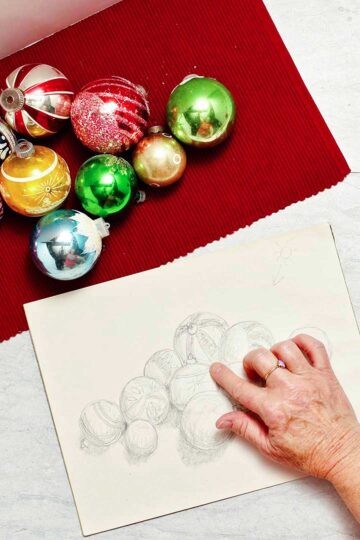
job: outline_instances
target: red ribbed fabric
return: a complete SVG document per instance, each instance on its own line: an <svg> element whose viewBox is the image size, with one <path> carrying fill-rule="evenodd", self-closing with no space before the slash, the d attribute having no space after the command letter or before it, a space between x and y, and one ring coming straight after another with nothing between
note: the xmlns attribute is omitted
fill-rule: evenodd
<svg viewBox="0 0 360 540"><path fill-rule="evenodd" d="M22 308L23 303L69 290L145 270L160 265L282 208L335 184L349 172L348 166L299 75L266 9L260 0L208 0L201 2L190 0L150 0L125 0L120 3L1 61L0 66L1 79L19 65L30 62L44 62L55 66L68 75L77 90L90 80L115 74L139 83L149 90L152 123L163 123L167 99L172 89L190 72L219 78L233 93L238 107L237 123L231 138L217 149L189 151L186 175L179 184L161 191L147 189L147 202L136 206L125 216L112 220L111 234L97 266L89 275L75 282L61 283L45 277L32 265L28 250L28 238L35 221L16 215L8 210L0 224L1 298L0 321L0 341L27 327ZM75 138L69 126L68 130L47 142L67 160L74 178L78 168L89 154ZM79 207L72 193L66 207Z"/></svg>

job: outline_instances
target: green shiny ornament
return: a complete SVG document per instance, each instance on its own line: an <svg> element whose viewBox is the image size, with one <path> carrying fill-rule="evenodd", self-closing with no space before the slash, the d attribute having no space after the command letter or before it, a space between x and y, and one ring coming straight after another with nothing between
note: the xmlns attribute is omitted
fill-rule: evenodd
<svg viewBox="0 0 360 540"><path fill-rule="evenodd" d="M107 154L102 154L91 157L79 169L75 182L75 192L85 210L91 214L102 217L123 211L134 199L136 193L137 183L137 179L134 170L130 164L122 158Z"/></svg>
<svg viewBox="0 0 360 540"><path fill-rule="evenodd" d="M167 120L173 135L185 144L200 147L210 147L219 144L229 136L235 120L236 112L236 106L232 95L228 89L218 81L212 78L202 77L192 75L185 78L171 93L167 106Z"/></svg>

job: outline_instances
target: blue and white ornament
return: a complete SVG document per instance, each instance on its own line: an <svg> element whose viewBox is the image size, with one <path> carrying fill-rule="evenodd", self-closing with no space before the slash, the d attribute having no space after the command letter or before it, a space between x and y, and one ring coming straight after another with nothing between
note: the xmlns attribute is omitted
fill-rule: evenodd
<svg viewBox="0 0 360 540"><path fill-rule="evenodd" d="M61 209L52 212L41 218L36 225L31 237L30 245L31 255L35 264L41 272L55 279L62 280L70 280L78 278L84 275L92 269L100 255L102 248L102 239L109 234L109 225L101 218L93 220L83 213L76 210L69 210Z"/></svg>
<svg viewBox="0 0 360 540"><path fill-rule="evenodd" d="M0 165L14 150L17 142L16 137L11 128L4 122L0 120Z"/></svg>

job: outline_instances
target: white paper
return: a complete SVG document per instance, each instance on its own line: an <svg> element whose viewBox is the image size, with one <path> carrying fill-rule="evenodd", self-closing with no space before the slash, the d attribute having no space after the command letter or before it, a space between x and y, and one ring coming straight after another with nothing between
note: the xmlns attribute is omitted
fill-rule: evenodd
<svg viewBox="0 0 360 540"><path fill-rule="evenodd" d="M175 330L193 313L210 313L216 316L200 315L176 333L175 345L183 363L201 361L205 366L225 353L229 361L238 360L239 345L270 337L256 326L242 334L236 330L230 338L221 320L231 327L240 321L256 321L266 326L275 341L284 340L298 328L313 328L330 343L333 366L356 410L360 413L360 395L357 391L360 369L359 357L360 339L329 224L324 224L305 230L219 252L179 261L150 271L27 304L25 310L83 531L87 535L281 483L301 475L268 462L244 441L233 439L222 442L213 424L218 411L224 408L220 391L213 387L199 363L185 369L185 377L180 377L165 389L150 389L136 378L144 375L144 367L156 350L173 349ZM149 362L146 373L167 383L172 363L177 360L169 352L165 362ZM150 422L136 426L141 432L129 428L131 422L145 415ZM109 409L87 404L100 400L113 402ZM168 395L180 407L188 407L181 413L166 402ZM93 433L105 438L103 446L94 446ZM125 412L126 425L121 418L119 402ZM124 428L125 432L118 441L110 444ZM140 383L146 398L137 395ZM150 424L156 422L157 440ZM185 400L195 392L191 406ZM195 387L187 384L194 374ZM139 451L149 452L149 456L138 456ZM123 393L125 385L134 379L127 391ZM233 367L239 372L239 362Z"/></svg>

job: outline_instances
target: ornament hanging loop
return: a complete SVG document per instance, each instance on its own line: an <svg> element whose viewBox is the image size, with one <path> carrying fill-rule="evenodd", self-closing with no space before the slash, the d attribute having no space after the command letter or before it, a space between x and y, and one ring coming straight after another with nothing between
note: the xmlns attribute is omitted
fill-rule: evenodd
<svg viewBox="0 0 360 540"><path fill-rule="evenodd" d="M162 133L165 131L164 126L160 125L155 125L148 128L147 133L148 135L153 134Z"/></svg>
<svg viewBox="0 0 360 540"><path fill-rule="evenodd" d="M136 204L142 203L145 202L146 198L146 194L143 190L139 190L136 192L135 199Z"/></svg>
<svg viewBox="0 0 360 540"><path fill-rule="evenodd" d="M203 76L196 74L187 74L183 79L180 84L183 84L187 82L192 79L197 78L204 78Z"/></svg>
<svg viewBox="0 0 360 540"><path fill-rule="evenodd" d="M24 95L21 89L17 88L8 88L3 90L0 97L0 102L1 106L5 111L10 112L16 112L22 109L24 105L25 101Z"/></svg>
<svg viewBox="0 0 360 540"><path fill-rule="evenodd" d="M31 142L24 139L20 139L16 145L15 148L15 152L17 157L22 158L26 158L32 155L35 151L34 145Z"/></svg>
<svg viewBox="0 0 360 540"><path fill-rule="evenodd" d="M110 235L110 224L100 217L94 220L95 225L102 239Z"/></svg>

